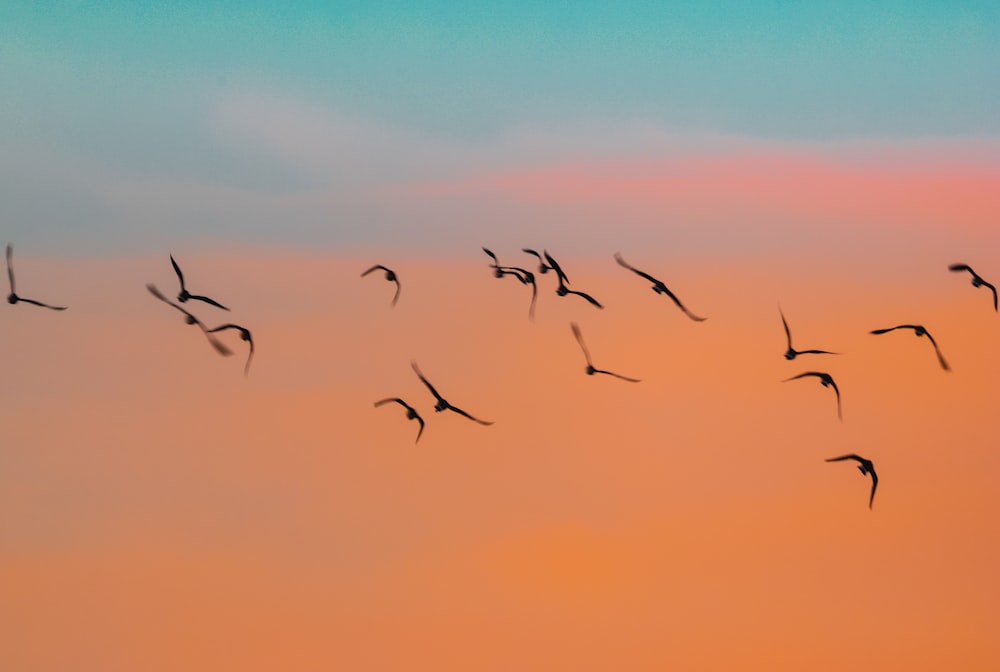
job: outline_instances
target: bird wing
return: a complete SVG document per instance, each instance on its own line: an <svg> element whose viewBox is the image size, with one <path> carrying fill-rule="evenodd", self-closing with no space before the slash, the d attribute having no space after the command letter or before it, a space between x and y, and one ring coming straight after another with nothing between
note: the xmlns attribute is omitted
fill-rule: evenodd
<svg viewBox="0 0 1000 672"><path fill-rule="evenodd" d="M494 261L492 267L497 268L498 266L498 260L495 254L490 250L488 248L482 247L483 251Z"/></svg>
<svg viewBox="0 0 1000 672"><path fill-rule="evenodd" d="M657 284L663 284L662 282L650 275L632 266L625 261L618 251L614 256L617 263L623 267L644 278L656 285Z"/></svg>
<svg viewBox="0 0 1000 672"><path fill-rule="evenodd" d="M806 354L831 354L835 355L840 353L833 352L814 349L808 349L810 350L796 351L797 355Z"/></svg>
<svg viewBox="0 0 1000 672"><path fill-rule="evenodd" d="M944 358L936 342L930 333L928 333L925 328L924 332L928 339L929 339L933 346L940 365L945 371L950 371L950 366Z"/></svg>
<svg viewBox="0 0 1000 672"><path fill-rule="evenodd" d="M170 260L174 270L179 280L182 291L185 289L185 280L182 272L174 258L170 254Z"/></svg>
<svg viewBox="0 0 1000 672"><path fill-rule="evenodd" d="M207 330L209 334L221 331L228 329L234 329L238 330L242 332L243 328L238 325L230 323L226 323L228 324L221 325L212 329Z"/></svg>
<svg viewBox="0 0 1000 672"><path fill-rule="evenodd" d="M54 306L30 299L19 297L18 298L19 301L36 305L42 307L58 311L66 310L66 307L62 307Z"/></svg>
<svg viewBox="0 0 1000 672"><path fill-rule="evenodd" d="M364 277L373 272L373 271L380 270L386 271L390 270L381 265L375 265L363 272L360 277Z"/></svg>
<svg viewBox="0 0 1000 672"><path fill-rule="evenodd" d="M949 265L948 270L955 272L967 271L975 275L975 273L969 265L963 264L959 264L958 263Z"/></svg>
<svg viewBox="0 0 1000 672"><path fill-rule="evenodd" d="M415 440L415 444L419 442L421 436L423 431L424 431L425 423L423 419L420 415L416 414L414 418L418 421L419 425L418 433Z"/></svg>
<svg viewBox="0 0 1000 672"><path fill-rule="evenodd" d="M249 345L249 351L247 359L244 368L244 372L245 376L248 375L249 368L254 355L255 350L254 345L252 338L248 339Z"/></svg>
<svg viewBox="0 0 1000 672"><path fill-rule="evenodd" d="M571 329L585 356L588 365L592 366L592 360L588 349L584 342L580 328L575 322L571 322Z"/></svg>
<svg viewBox="0 0 1000 672"><path fill-rule="evenodd" d="M786 339L789 350L793 350L790 332L790 330L785 317L779 305L779 312L781 316L782 321L785 333L786 333Z"/></svg>
<svg viewBox="0 0 1000 672"><path fill-rule="evenodd" d="M419 378L437 400L444 401L443 398L423 375L420 371L415 361L411 361L411 366Z"/></svg>
<svg viewBox="0 0 1000 672"><path fill-rule="evenodd" d="M619 374L610 371L597 369L595 368L593 373L599 373L609 375L630 382L636 383L641 382L641 380L632 378Z"/></svg>
<svg viewBox="0 0 1000 672"><path fill-rule="evenodd" d="M396 289L391 305L394 307L397 303L399 296L401 288L400 283L398 279L395 279Z"/></svg>
<svg viewBox="0 0 1000 672"><path fill-rule="evenodd" d="M870 510L872 507L874 495L877 487L878 482L878 478L876 473L873 468L869 468L869 473L872 479L872 486L870 494L869 505Z"/></svg>
<svg viewBox="0 0 1000 672"><path fill-rule="evenodd" d="M858 461L859 463L863 463L864 459L855 454L847 454L838 457L825 459L825 461L830 462L841 461L851 459Z"/></svg>
<svg viewBox="0 0 1000 672"><path fill-rule="evenodd" d="M669 298L671 298L678 308L683 312L691 319L695 321L705 321L706 318L700 317L690 312L669 288L668 288L661 282L657 281Z"/></svg>
<svg viewBox="0 0 1000 672"><path fill-rule="evenodd" d="M234 353L219 340L206 332L205 334L211 344L219 354L226 356L230 356ZM199 326L201 326L204 332L204 326L198 321Z"/></svg>
<svg viewBox="0 0 1000 672"><path fill-rule="evenodd" d="M180 306L170 301L160 292L156 286L151 283L147 283L146 287L151 294L168 305L176 309L194 321L194 323L199 325L204 332L208 333L208 331L204 324L195 316Z"/></svg>
<svg viewBox="0 0 1000 672"><path fill-rule="evenodd" d="M397 403L405 407L408 407L403 400L399 398L386 398L374 402L374 407L379 407L384 405L388 403Z"/></svg>
<svg viewBox="0 0 1000 672"><path fill-rule="evenodd" d="M494 424L494 422L482 420L475 417L463 410L448 403L447 408L452 411L464 416L469 419L486 426Z"/></svg>
<svg viewBox="0 0 1000 672"><path fill-rule="evenodd" d="M541 262L542 258L540 254L536 251L532 249L528 248L522 248L522 252L524 252L532 255L538 258L539 262Z"/></svg>
<svg viewBox="0 0 1000 672"><path fill-rule="evenodd" d="M189 298L193 300L198 300L203 302L217 307L227 311L231 310L214 300L208 297L199 295L190 294Z"/></svg>
<svg viewBox="0 0 1000 672"><path fill-rule="evenodd" d="M993 296L993 300L995 311L999 310L998 309L998 295L995 286L983 280L982 284L987 287L992 291Z"/></svg>
<svg viewBox="0 0 1000 672"><path fill-rule="evenodd" d="M898 329L905 328L915 328L911 325L900 325L893 327L889 328L872 330L870 333L874 335L878 335L890 332Z"/></svg>
<svg viewBox="0 0 1000 672"><path fill-rule="evenodd" d="M560 284L570 284L568 278L559 265L546 251L543 251L546 260L548 264L557 274Z"/></svg>
<svg viewBox="0 0 1000 672"><path fill-rule="evenodd" d="M783 380L782 382L788 382L794 380L812 376L817 377L822 377L822 374L818 372L805 372Z"/></svg>
<svg viewBox="0 0 1000 672"><path fill-rule="evenodd" d="M532 294L531 301L529 307L529 320L534 321L534 315L537 296L537 284L535 283L533 275L529 275L530 283L532 287Z"/></svg>
<svg viewBox="0 0 1000 672"><path fill-rule="evenodd" d="M10 293L15 294L15 282L12 264L12 254L13 248L11 243L8 243L6 247L6 261L9 281L10 289Z"/></svg>
<svg viewBox="0 0 1000 672"><path fill-rule="evenodd" d="M837 400L838 414L838 419L842 420L842 416L841 397L838 387L834 380L830 376L829 380L831 385L835 391Z"/></svg>
<svg viewBox="0 0 1000 672"><path fill-rule="evenodd" d="M583 292L567 289L567 293L574 294L581 296L591 304L598 308L603 309L603 305L591 296Z"/></svg>

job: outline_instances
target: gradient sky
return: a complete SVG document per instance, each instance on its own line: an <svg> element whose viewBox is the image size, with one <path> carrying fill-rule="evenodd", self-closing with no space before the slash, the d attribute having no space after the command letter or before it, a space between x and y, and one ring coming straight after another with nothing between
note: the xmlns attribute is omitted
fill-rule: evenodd
<svg viewBox="0 0 1000 672"><path fill-rule="evenodd" d="M1000 322L987 293L945 267L960 260L1000 283L1000 3L496 3L475 8L459 3L6 3L0 7L0 219L23 296L71 306L63 313L3 304L0 343L0 670L730 670L996 670L1000 665L997 398ZM254 331L258 356L244 379L245 345L227 333L235 357L218 357L196 330L145 292L147 281L175 294L170 252L184 267L191 288L231 305L232 314L189 304L210 325L232 320ZM484 244L506 264L529 264L520 247L549 248L578 288L598 296L606 310L554 295L552 275L539 276L538 320L527 321L528 289L489 274ZM693 323L612 260L614 251L666 282L706 322ZM490 428L439 413L409 367L413 358L451 402L495 422ZM598 366L641 378L640 384L587 375L568 323L579 322ZM874 459L881 479L872 512L867 509L868 481L851 465L822 459L853 451ZM903 323L926 324L954 369L942 372L926 339L867 331ZM844 354L785 362L780 303L798 345ZM812 381L779 382L808 369L830 371L845 396L842 423L831 391ZM359 273L375 262L393 266L403 282L399 306L390 309L391 285ZM403 396L428 420L422 440L400 408L372 408L376 398Z"/></svg>

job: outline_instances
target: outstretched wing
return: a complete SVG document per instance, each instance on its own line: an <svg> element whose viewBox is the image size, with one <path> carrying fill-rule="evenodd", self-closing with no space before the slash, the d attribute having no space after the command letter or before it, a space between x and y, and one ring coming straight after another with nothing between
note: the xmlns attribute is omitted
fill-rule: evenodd
<svg viewBox="0 0 1000 672"><path fill-rule="evenodd" d="M170 260L174 270L179 280L182 291L185 289L185 280L182 272L177 263L171 253Z"/></svg>
<svg viewBox="0 0 1000 672"><path fill-rule="evenodd" d="M676 296L673 292L662 283L660 283L660 286L667 295L677 306L683 312L691 319L695 321L705 321L706 318L700 317L690 312Z"/></svg>
<svg viewBox="0 0 1000 672"><path fill-rule="evenodd" d="M592 360L588 349L584 342L580 328L575 322L571 322L571 328L573 333L585 356L588 365L592 366Z"/></svg>
<svg viewBox="0 0 1000 672"><path fill-rule="evenodd" d="M890 332L898 329L905 328L914 328L910 325L900 325L893 327L889 328L872 330L870 333L874 335L878 335Z"/></svg>
<svg viewBox="0 0 1000 672"><path fill-rule="evenodd" d="M421 436L423 431L424 431L425 423L422 417L415 413L414 419L418 420L419 426L418 433L415 440L415 444L419 442Z"/></svg>
<svg viewBox="0 0 1000 672"><path fill-rule="evenodd" d="M548 264L556 273L561 285L570 284L568 278L559 265L544 249L543 252L544 256Z"/></svg>
<svg viewBox="0 0 1000 672"><path fill-rule="evenodd" d="M925 330L923 331L932 344L935 350L936 355L940 365L945 371L950 371L950 366L944 358L936 342L930 333Z"/></svg>
<svg viewBox="0 0 1000 672"><path fill-rule="evenodd" d="M878 482L878 478L876 473L873 468L869 469L869 473L872 479L872 485L870 495L869 504L869 508L872 509L873 500L874 496L877 486Z"/></svg>
<svg viewBox="0 0 1000 672"><path fill-rule="evenodd" d="M360 277L364 277L376 270L382 270L388 272L389 269L381 265L375 265L363 272Z"/></svg>
<svg viewBox="0 0 1000 672"><path fill-rule="evenodd" d="M494 261L491 267L496 268L498 267L498 261L496 255L490 250L488 248L482 247L483 251Z"/></svg>
<svg viewBox="0 0 1000 672"><path fill-rule="evenodd" d="M838 419L842 421L842 417L841 396L837 385L831 376L829 379L830 384L835 391L837 400Z"/></svg>
<svg viewBox="0 0 1000 672"><path fill-rule="evenodd" d="M641 382L641 380L632 378L619 374L610 371L597 369L595 368L593 373L599 373L608 375L630 382L636 383Z"/></svg>
<svg viewBox="0 0 1000 672"><path fill-rule="evenodd" d="M662 284L659 280L646 273L643 272L628 264L617 251L614 255L616 262L623 267L644 278L651 282L655 285Z"/></svg>
<svg viewBox="0 0 1000 672"><path fill-rule="evenodd" d="M784 329L786 336L787 345L789 350L793 350L791 338L790 330L783 312L779 305L779 313L780 313Z"/></svg>
<svg viewBox="0 0 1000 672"><path fill-rule="evenodd" d="M419 369L415 361L411 361L411 366L414 371L418 376L418 377L429 390L436 399L440 401L444 401L442 397L423 375Z"/></svg>
<svg viewBox="0 0 1000 672"><path fill-rule="evenodd" d="M581 296L591 304L598 308L603 309L603 305L598 302L598 301L588 294L579 291L567 289L565 290L570 294L575 294Z"/></svg>
<svg viewBox="0 0 1000 672"><path fill-rule="evenodd" d="M948 268L950 271L957 272L967 271L975 275L975 273L971 267L965 264L955 263L957 264L951 264Z"/></svg>
<svg viewBox="0 0 1000 672"><path fill-rule="evenodd" d="M15 293L15 285L14 274L12 264L12 253L13 249L11 243L8 243L6 249L6 261L11 295Z"/></svg>
<svg viewBox="0 0 1000 672"><path fill-rule="evenodd" d="M189 294L189 298L193 300L197 300L217 307L226 311L230 311L230 309L221 304L214 300L208 297L199 295Z"/></svg>
<svg viewBox="0 0 1000 672"><path fill-rule="evenodd" d="M447 407L448 409L457 413L461 415L482 425L488 426L494 424L494 422L482 420L475 417L463 410L448 403Z"/></svg>
<svg viewBox="0 0 1000 672"><path fill-rule="evenodd" d="M397 277L395 280L396 288L393 299L391 303L393 307L397 304L401 288L400 282Z"/></svg>
<svg viewBox="0 0 1000 672"><path fill-rule="evenodd" d="M58 311L66 310L66 307L61 307L49 305L35 300L19 297L18 298L19 301L36 305L42 307Z"/></svg>
<svg viewBox="0 0 1000 672"><path fill-rule="evenodd" d="M983 285L987 287L992 291L994 307L995 311L998 311L998 295L995 286L983 280Z"/></svg>
<svg viewBox="0 0 1000 672"><path fill-rule="evenodd" d="M855 454L847 454L838 457L825 459L825 461L830 462L841 461L851 459L858 461L859 463L863 462L863 458Z"/></svg>

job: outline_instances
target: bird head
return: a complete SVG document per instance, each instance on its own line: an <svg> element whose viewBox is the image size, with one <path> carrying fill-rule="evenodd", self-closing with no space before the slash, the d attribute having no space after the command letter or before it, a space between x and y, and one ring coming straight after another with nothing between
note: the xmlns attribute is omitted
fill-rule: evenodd
<svg viewBox="0 0 1000 672"><path fill-rule="evenodd" d="M11 304L15 304L18 302L18 298L16 294L14 293L10 293L7 298L8 303Z"/></svg>

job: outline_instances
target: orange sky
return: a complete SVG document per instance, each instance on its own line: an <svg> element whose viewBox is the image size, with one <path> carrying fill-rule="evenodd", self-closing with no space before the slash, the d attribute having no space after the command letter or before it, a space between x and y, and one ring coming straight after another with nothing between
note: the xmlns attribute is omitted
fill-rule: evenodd
<svg viewBox="0 0 1000 672"><path fill-rule="evenodd" d="M71 306L62 315L20 305L3 310L0 399L0 668L7 670L462 670L754 669L991 670L1000 666L996 605L1000 597L995 409L1000 323L986 293L945 269L953 258L905 263L783 261L773 258L679 262L642 249L622 250L625 259L665 281L706 323L693 323L611 259L559 258L574 284L607 304L604 312L553 292L553 278L542 275L536 323L527 322L528 291L510 278L495 281L478 249L459 261L236 253L183 258L190 286L233 306L232 314L195 309L210 324L233 320L252 328L259 349L248 378L241 376L245 345L228 333L235 357L219 358L195 329L144 291L146 281L176 292L167 259L18 260L21 293ZM449 401L497 424L483 428L451 413L440 414L408 366L413 358ZM929 343L904 332L871 337L868 330L907 322L927 325L954 369L939 369ZM869 482L849 463L825 464L822 459L853 451L873 459L881 480L872 511L867 508ZM583 373L584 361L568 327L577 320L598 366L643 379L639 385ZM836 350L845 354L785 362L780 301L798 346ZM372 408L373 400L397 394L418 408L428 425L419 445L402 408ZM833 393L814 380L778 382L805 370L830 371L843 393L844 421L837 422ZM390 309L391 285L359 272L375 261L395 266L403 284L398 308ZM516 249L495 249L502 263L528 263Z"/></svg>

